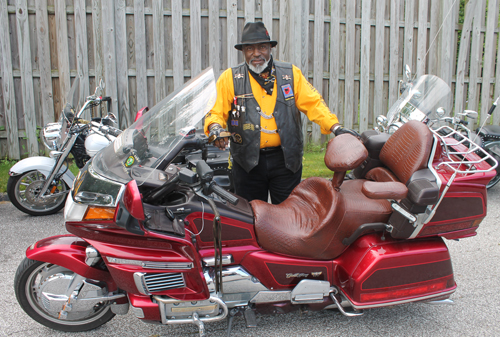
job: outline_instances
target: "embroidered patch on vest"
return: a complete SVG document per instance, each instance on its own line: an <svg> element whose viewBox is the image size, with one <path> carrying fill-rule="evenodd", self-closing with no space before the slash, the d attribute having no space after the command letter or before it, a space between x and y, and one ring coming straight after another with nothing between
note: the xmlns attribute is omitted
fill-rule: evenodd
<svg viewBox="0 0 500 337"><path fill-rule="evenodd" d="M235 79L239 79L244 78L244 74L240 73L236 74L234 76Z"/></svg>
<svg viewBox="0 0 500 337"><path fill-rule="evenodd" d="M255 129L254 125L250 123L245 123L247 124L243 124L243 130L249 130L254 131Z"/></svg>
<svg viewBox="0 0 500 337"><path fill-rule="evenodd" d="M238 126L238 120L231 120L231 125L234 126Z"/></svg>
<svg viewBox="0 0 500 337"><path fill-rule="evenodd" d="M282 75L282 79L285 80L291 80L291 76L287 75Z"/></svg>
<svg viewBox="0 0 500 337"><path fill-rule="evenodd" d="M291 84L284 84L286 85L282 85L281 88L283 92L285 100L288 100L293 98L294 94L292 89Z"/></svg>
<svg viewBox="0 0 500 337"><path fill-rule="evenodd" d="M233 134L232 137L233 141L238 144L242 144L243 140L242 142L242 136L239 134Z"/></svg>

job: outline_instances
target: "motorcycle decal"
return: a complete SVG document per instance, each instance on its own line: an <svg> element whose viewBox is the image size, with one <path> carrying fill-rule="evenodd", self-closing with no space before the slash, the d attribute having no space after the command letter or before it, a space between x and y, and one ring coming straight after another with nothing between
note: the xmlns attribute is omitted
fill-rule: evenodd
<svg viewBox="0 0 500 337"><path fill-rule="evenodd" d="M130 156L126 159L125 163L125 167L129 168L130 167L135 163L135 158L134 156Z"/></svg>
<svg viewBox="0 0 500 337"><path fill-rule="evenodd" d="M282 89L285 100L289 100L294 98L294 94L292 89L291 84L284 84L286 85L282 85L281 88Z"/></svg>

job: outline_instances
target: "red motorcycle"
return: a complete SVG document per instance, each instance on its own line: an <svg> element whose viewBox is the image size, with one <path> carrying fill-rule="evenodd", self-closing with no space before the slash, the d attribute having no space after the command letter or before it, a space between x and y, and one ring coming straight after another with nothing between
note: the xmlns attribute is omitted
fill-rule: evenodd
<svg viewBox="0 0 500 337"><path fill-rule="evenodd" d="M213 171L205 160L199 160L194 171L178 159L181 153L206 150L209 139L195 132L195 126L212 107L216 93L214 75L209 69L158 104L91 160L78 175L65 207L66 228L71 234L46 238L31 245L16 273L15 290L19 304L33 319L50 328L66 331L81 331L95 328L109 321L116 314L126 314L130 308L138 319L163 324L195 324L204 336L204 324L229 318L229 330L233 316L243 314L248 326L256 325L255 313L283 313L298 309L319 310L333 308L348 316L359 316L366 309L419 301L447 300L456 288L450 255L443 239L456 239L474 236L479 225L486 215L486 185L496 172L488 163L492 158L462 135L447 127L432 130L422 121L409 121L392 134L369 132L363 134L363 142L350 135L340 135L329 142L324 162L334 173L332 179L310 178L303 181L282 204L274 205L259 201L249 202L223 189L214 182ZM358 179L344 180L345 172L356 168Z"/></svg>

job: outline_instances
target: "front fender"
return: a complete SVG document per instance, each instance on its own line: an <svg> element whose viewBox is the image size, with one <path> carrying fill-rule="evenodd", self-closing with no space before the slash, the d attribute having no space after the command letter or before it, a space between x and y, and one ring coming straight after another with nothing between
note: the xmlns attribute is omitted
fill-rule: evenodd
<svg viewBox="0 0 500 337"><path fill-rule="evenodd" d="M55 159L47 157L39 156L35 156L24 159L16 163L9 171L9 175L13 176L28 172L28 171L37 170L43 174L48 177L56 163ZM62 178L65 183L70 187L71 187L75 178L72 172L63 165L59 172L65 172Z"/></svg>
<svg viewBox="0 0 500 337"><path fill-rule="evenodd" d="M89 244L82 239L70 234L64 235L55 236L43 239L30 246L26 251L27 258L34 260L55 264L68 269L78 274L87 278L106 282L110 291L116 290L116 285L108 271L102 270L88 266L85 262L86 256L85 250Z"/></svg>

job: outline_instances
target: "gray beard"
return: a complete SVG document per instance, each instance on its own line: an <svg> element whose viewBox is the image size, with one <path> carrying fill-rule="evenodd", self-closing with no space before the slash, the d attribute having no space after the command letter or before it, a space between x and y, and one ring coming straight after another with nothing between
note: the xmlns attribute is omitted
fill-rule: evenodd
<svg viewBox="0 0 500 337"><path fill-rule="evenodd" d="M247 64L250 69L257 74L259 74L267 68L268 64L270 59L265 62L265 63L260 66L253 66L252 64L248 63Z"/></svg>

